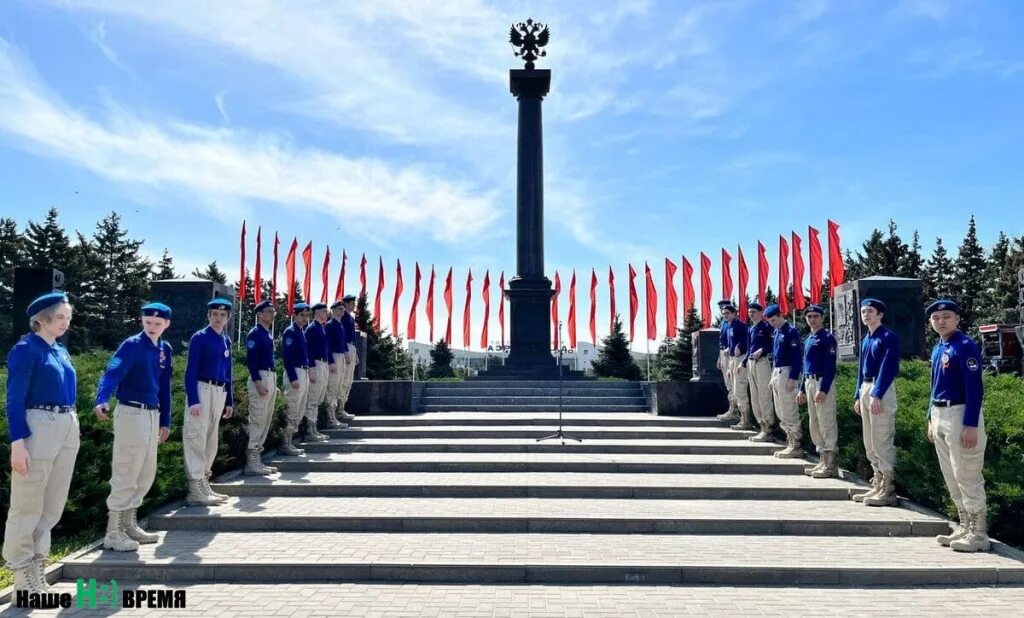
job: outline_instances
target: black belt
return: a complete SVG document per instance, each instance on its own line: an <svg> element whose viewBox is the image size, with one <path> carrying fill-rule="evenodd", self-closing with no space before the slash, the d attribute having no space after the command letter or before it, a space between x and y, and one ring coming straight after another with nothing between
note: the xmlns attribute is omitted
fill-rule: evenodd
<svg viewBox="0 0 1024 618"><path fill-rule="evenodd" d="M811 373L805 373L805 378L814 379L818 379L823 378L823 376L819 374Z"/></svg>
<svg viewBox="0 0 1024 618"><path fill-rule="evenodd" d="M935 407L951 407L961 405L965 405L965 402L960 402L949 400L939 400L933 399L930 404Z"/></svg>
<svg viewBox="0 0 1024 618"><path fill-rule="evenodd" d="M44 404L40 405L32 405L27 407L27 409L35 409L48 411L63 414L75 411L75 406L52 404Z"/></svg>
<svg viewBox="0 0 1024 618"><path fill-rule="evenodd" d="M209 384L213 386L222 387L226 386L227 382L226 381L214 380L199 378L198 381Z"/></svg>
<svg viewBox="0 0 1024 618"><path fill-rule="evenodd" d="M146 410L157 411L159 407L135 401L123 401L124 405L137 408L142 410Z"/></svg>

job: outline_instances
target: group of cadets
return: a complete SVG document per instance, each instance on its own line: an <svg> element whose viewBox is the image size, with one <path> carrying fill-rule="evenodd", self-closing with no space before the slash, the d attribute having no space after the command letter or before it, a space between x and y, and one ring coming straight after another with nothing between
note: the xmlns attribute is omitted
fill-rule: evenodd
<svg viewBox="0 0 1024 618"><path fill-rule="evenodd" d="M786 447L774 453L777 458L803 458L800 406L807 405L810 437L819 455L819 464L805 469L805 474L818 479L838 477L835 379L837 360L837 340L824 326L824 307L813 303L803 313L810 331L802 346L799 331L783 316L778 305L749 304L749 322L744 322L732 300L719 302L721 314L719 367L725 378L730 408L717 417L739 430L759 430L748 439L754 442L774 442L776 418L786 437ZM981 352L977 344L959 329L960 309L952 300L937 300L926 309L926 315L939 340L932 352L932 386L928 417L928 438L934 445L942 474L957 511L957 522L951 533L936 537L938 543L962 552L989 551L983 469L986 439L982 409L983 390ZM869 490L851 496L854 501L870 506L897 506L895 475L897 459L894 441L897 395L894 382L899 370L900 353L898 335L882 324L887 306L879 299L865 298L860 305L860 319L867 330L860 347L858 376L853 399L854 412L861 417L864 448L873 472Z"/></svg>
<svg viewBox="0 0 1024 618"><path fill-rule="evenodd" d="M11 489L2 556L15 576L15 589L41 593L47 589L44 573L52 529L63 513L80 444L77 410L77 374L66 349L59 341L71 325L72 307L65 293L55 292L36 298L26 310L31 330L8 353L7 414L11 445ZM168 439L171 422L172 347L161 337L171 323L172 309L163 303L149 303L141 308L141 332L123 341L108 363L98 384L93 411L102 422L113 416L113 442L107 529L102 546L114 551L135 551L140 544L156 543L159 537L140 528L136 514L156 477L158 444ZM320 404L327 403L329 428L343 428L352 415L344 411L358 359L354 318L355 297L350 295L332 305L330 321L326 303L294 305L294 320L282 335L283 384L288 418L282 453L302 454L291 442L303 416L307 417L306 441L328 439L316 429ZM218 449L220 421L233 415L231 340L226 330L233 308L230 300L214 299L208 303L208 326L190 337L184 383L186 406L182 436L188 505L217 505L228 497L213 490L209 482ZM249 407L248 447L245 474L271 475L277 470L262 463L261 454L272 421L277 392L272 324L277 310L269 300L255 305L257 323L246 337ZM116 396L117 405L110 414L109 400Z"/></svg>

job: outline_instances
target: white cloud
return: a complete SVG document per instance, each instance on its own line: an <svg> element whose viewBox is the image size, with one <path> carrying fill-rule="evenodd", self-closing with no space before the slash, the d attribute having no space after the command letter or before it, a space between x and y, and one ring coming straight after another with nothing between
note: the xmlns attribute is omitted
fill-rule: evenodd
<svg viewBox="0 0 1024 618"><path fill-rule="evenodd" d="M217 129L182 123L160 125L144 122L122 108L110 108L106 122L96 121L65 105L41 83L24 58L0 37L0 131L9 134L16 143L27 150L72 163L99 175L126 184L188 191L213 204L263 200L295 208L309 208L340 217L350 216L389 225L393 234L421 231L440 241L453 243L482 234L497 218L493 194L479 193L466 184L433 178L415 167L398 167L373 159L354 159L323 150L298 148L282 137L221 128Z"/></svg>
<svg viewBox="0 0 1024 618"><path fill-rule="evenodd" d="M90 41L97 46L103 55L111 64L131 78L132 80L137 81L137 77L121 60L117 54L107 42L107 37L106 24L104 20L100 20L87 29L86 33Z"/></svg>

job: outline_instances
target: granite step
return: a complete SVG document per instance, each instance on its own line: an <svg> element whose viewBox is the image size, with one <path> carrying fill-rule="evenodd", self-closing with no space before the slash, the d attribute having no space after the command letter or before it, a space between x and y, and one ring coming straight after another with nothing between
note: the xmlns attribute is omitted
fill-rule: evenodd
<svg viewBox="0 0 1024 618"><path fill-rule="evenodd" d="M393 439L435 439L448 438L497 439L515 439L538 438L551 434L557 426L557 418L553 423L549 421L529 427L512 425L484 426L452 424L440 426L429 425L396 427L375 427L353 426L343 429L322 430L329 436L344 440L358 440L382 438ZM753 433L748 431L736 431L723 427L685 427L657 426L635 427L607 426L600 427L565 424L562 429L567 433L583 439L618 440L720 440L724 442L745 441Z"/></svg>
<svg viewBox="0 0 1024 618"><path fill-rule="evenodd" d="M745 440L689 439L656 440L634 439L601 439L588 436L599 434L567 433L569 435L581 434L587 436L581 443L572 442L562 445L558 440L538 441L534 438L474 438L402 439L374 438L330 439L324 442L304 442L298 445L308 453L381 453L410 452L429 453L433 452L468 453L542 453L570 451L580 453L691 454L730 454L761 455L783 449L784 445L772 443L753 443ZM539 431L531 435L542 436L545 432ZM554 432L551 427L547 433Z"/></svg>
<svg viewBox="0 0 1024 618"><path fill-rule="evenodd" d="M159 541L132 552L93 551L66 561L63 574L66 579L129 580L146 584L173 582L253 582L364 581L480 583L496 582L579 583L613 582L639 584L689 583L788 586L813 584L832 585L867 584L899 585L1024 583L1024 563L999 551L966 556L941 547L930 537L637 534L437 533L389 533L175 530L159 532Z"/></svg>
<svg viewBox="0 0 1024 618"><path fill-rule="evenodd" d="M931 536L949 532L948 521L901 508L872 508L850 501L643 500L609 499L362 497L255 497L230 498L225 504L212 507L191 506L148 518L152 530L364 532L445 532L620 534L720 534L830 536Z"/></svg>
<svg viewBox="0 0 1024 618"><path fill-rule="evenodd" d="M640 413L650 411L647 403L631 405L622 404L618 405L574 405L568 405L564 404L560 407L557 402L546 404L531 404L509 405L482 403L452 404L444 405L426 404L421 401L420 412L497 412L501 413L516 412L553 412L557 413L560 408L564 412L612 413L633 412Z"/></svg>
<svg viewBox="0 0 1024 618"><path fill-rule="evenodd" d="M642 390L635 386L604 388L571 384L564 384L560 389L557 385L545 387L523 387L517 386L495 387L477 387L441 388L435 387L428 384L424 389L424 395L429 396L490 396L496 394L504 396L556 396L560 394L564 397L583 396L598 396L643 397Z"/></svg>
<svg viewBox="0 0 1024 618"><path fill-rule="evenodd" d="M359 415L347 423L352 427L364 428L379 427L428 426L443 426L450 425L480 427L485 426L551 426L558 423L558 412L519 412L482 414L459 412L431 412L402 416ZM681 417L659 416L648 413L574 413L563 413L563 421L566 425L592 427L596 426L647 427L707 427L722 428L727 426L713 417Z"/></svg>
<svg viewBox="0 0 1024 618"><path fill-rule="evenodd" d="M566 406L646 406L646 400L641 396L565 396L559 397L557 393L545 396L509 396L503 393L496 393L491 395L449 396L442 396L426 394L421 398L421 405L438 406L456 406L482 403L490 405L521 406L531 407L542 405L546 406L550 409L557 409L559 405Z"/></svg>
<svg viewBox="0 0 1024 618"><path fill-rule="evenodd" d="M558 380L521 380L512 382L500 380L475 380L473 381L448 381L426 382L425 389L431 390L490 389L519 388L557 388ZM574 382L571 388L604 389L617 389L630 388L638 390L642 388L639 382L615 381L588 381L584 383Z"/></svg>
<svg viewBox="0 0 1024 618"><path fill-rule="evenodd" d="M389 472L284 472L267 477L240 477L212 484L216 491L232 496L353 497L455 497L496 498L501 497L654 499L701 500L848 500L851 492L862 487L845 480L835 479L812 479L803 475L768 475L657 474L561 472L531 473Z"/></svg>

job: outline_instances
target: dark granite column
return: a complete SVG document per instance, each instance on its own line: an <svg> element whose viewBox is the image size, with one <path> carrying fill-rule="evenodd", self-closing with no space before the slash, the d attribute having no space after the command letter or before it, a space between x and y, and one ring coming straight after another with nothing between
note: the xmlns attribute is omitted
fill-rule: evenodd
<svg viewBox="0 0 1024 618"><path fill-rule="evenodd" d="M518 150L516 210L517 244L517 273L509 282L505 293L510 303L510 353L505 365L514 368L537 368L554 367L555 361L550 352L551 333L550 304L553 293L551 282L544 274L543 223L543 166L542 101L550 87L551 70L515 69L510 71L510 89L519 102L518 125Z"/></svg>

